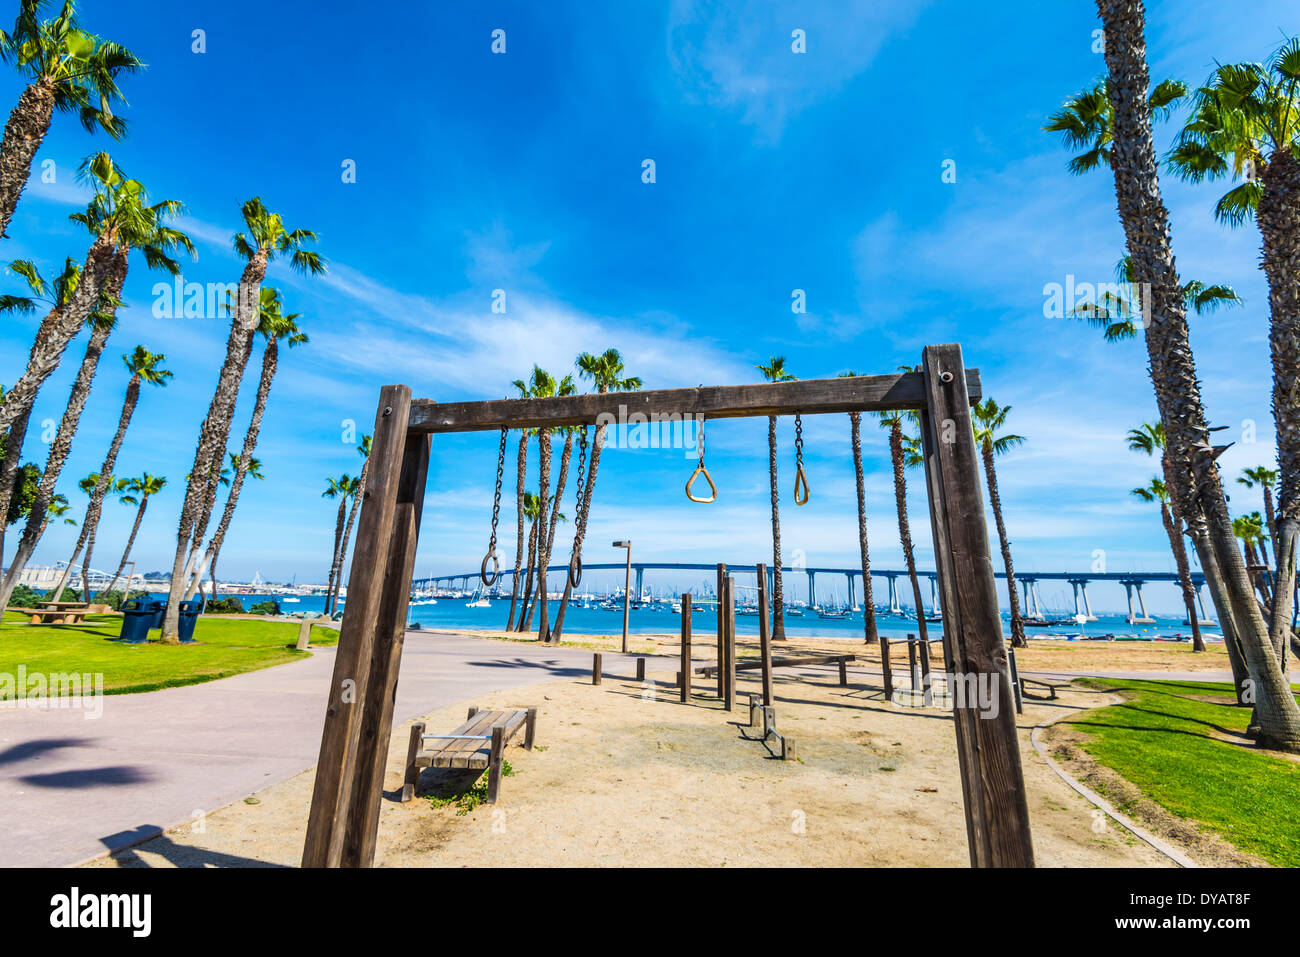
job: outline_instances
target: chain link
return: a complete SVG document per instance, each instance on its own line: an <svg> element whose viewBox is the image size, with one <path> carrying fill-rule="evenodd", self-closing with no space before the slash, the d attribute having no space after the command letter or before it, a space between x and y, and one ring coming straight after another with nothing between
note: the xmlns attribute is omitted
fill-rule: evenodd
<svg viewBox="0 0 1300 957"><path fill-rule="evenodd" d="M486 587L491 587L499 577L499 562L496 555L497 536L503 479L503 473L508 434L508 428L502 428L496 472L493 508L491 523L491 532L489 546L480 570L480 578ZM490 579L486 570L490 560L494 569Z"/></svg>
<svg viewBox="0 0 1300 957"><path fill-rule="evenodd" d="M803 443L801 414L795 413L795 426L796 436L795 440L796 456L796 465L801 468L803 461Z"/></svg>

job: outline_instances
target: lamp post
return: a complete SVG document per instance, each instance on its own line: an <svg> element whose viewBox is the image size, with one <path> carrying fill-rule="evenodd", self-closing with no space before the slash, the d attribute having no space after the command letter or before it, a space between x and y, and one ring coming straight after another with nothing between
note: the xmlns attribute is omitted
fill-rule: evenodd
<svg viewBox="0 0 1300 957"><path fill-rule="evenodd" d="M613 541L613 547L626 549L626 564L622 644L622 653L626 654L628 650L628 640L630 593L630 554L631 540Z"/></svg>

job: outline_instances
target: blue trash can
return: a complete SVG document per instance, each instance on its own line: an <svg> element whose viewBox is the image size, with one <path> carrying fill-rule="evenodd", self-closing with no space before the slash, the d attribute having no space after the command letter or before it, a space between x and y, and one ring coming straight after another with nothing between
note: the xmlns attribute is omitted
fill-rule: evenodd
<svg viewBox="0 0 1300 957"><path fill-rule="evenodd" d="M153 613L151 628L156 629L161 629L164 621L166 608L166 601L151 600L147 603L151 606Z"/></svg>
<svg viewBox="0 0 1300 957"><path fill-rule="evenodd" d="M153 603L137 599L130 599L122 603L123 621L121 631L118 640L129 643L142 643L147 641L148 632L152 626L154 615Z"/></svg>
<svg viewBox="0 0 1300 957"><path fill-rule="evenodd" d="M181 601L179 605L179 623L178 628L180 643L194 643L193 635L201 608L201 601Z"/></svg>

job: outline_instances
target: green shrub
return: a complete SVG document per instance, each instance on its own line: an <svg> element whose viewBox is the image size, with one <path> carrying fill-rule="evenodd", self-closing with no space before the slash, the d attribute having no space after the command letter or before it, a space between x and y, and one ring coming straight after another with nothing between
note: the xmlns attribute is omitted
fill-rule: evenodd
<svg viewBox="0 0 1300 957"><path fill-rule="evenodd" d="M10 607L35 608L39 602L44 600L42 596L25 584L18 584L12 594L9 603Z"/></svg>
<svg viewBox="0 0 1300 957"><path fill-rule="evenodd" d="M206 610L208 614L241 614L245 612L241 601L236 596L229 596L224 598L217 598L209 601Z"/></svg>
<svg viewBox="0 0 1300 957"><path fill-rule="evenodd" d="M135 599L144 598L151 598L151 594L143 590L132 591L129 596L124 596L121 591L115 589L110 591L103 592L95 596L95 604L106 604L115 611L120 611L122 602L127 598Z"/></svg>
<svg viewBox="0 0 1300 957"><path fill-rule="evenodd" d="M267 600L253 605L249 610L251 614L271 616L277 616L281 614L281 606L277 601L271 600Z"/></svg>

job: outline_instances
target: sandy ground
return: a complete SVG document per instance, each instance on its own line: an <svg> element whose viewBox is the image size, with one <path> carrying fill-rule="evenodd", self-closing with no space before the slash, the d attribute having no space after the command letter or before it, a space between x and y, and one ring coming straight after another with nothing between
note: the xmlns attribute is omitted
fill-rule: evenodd
<svg viewBox="0 0 1300 957"><path fill-rule="evenodd" d="M463 721L467 703L487 707L539 706L537 748L531 753L513 745L506 754L514 772L502 781L501 802L460 815L454 806L435 807L428 797L397 803L410 724L394 728L375 861L381 866L965 866L969 863L951 716L945 710L902 707L883 700L878 678L850 671L848 688L841 688L833 668L777 673L777 726L796 741L799 761L780 761L758 740L747 740L748 710L724 713L704 681L690 705L679 702L670 661L652 665L644 688L629 676L607 676L598 688L587 679L550 682L451 706L424 716L431 732L452 730ZM308 771L121 854L89 866L297 866L300 857L314 774ZM1067 688L1054 703L1028 703L1019 722L1037 861L1040 866L1171 866L1168 859L1098 814L1039 759L1028 740L1031 728L1055 715L1108 703L1105 695ZM425 771L420 794L438 786L446 772ZM757 676L739 676L740 697L758 690Z"/></svg>

